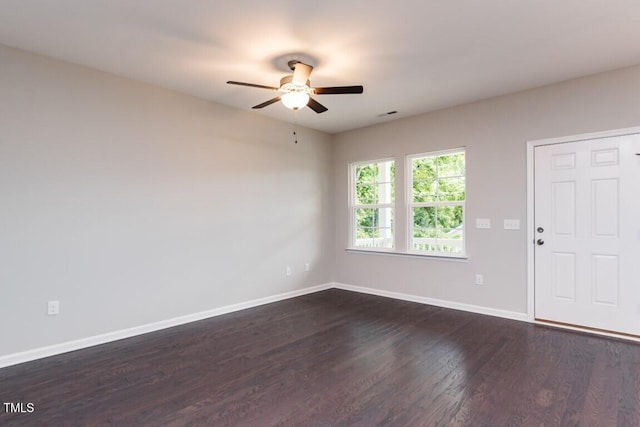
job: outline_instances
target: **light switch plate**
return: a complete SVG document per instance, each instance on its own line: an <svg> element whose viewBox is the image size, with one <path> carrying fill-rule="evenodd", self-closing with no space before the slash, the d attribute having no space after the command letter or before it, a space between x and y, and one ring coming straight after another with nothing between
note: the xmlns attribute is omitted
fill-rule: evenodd
<svg viewBox="0 0 640 427"><path fill-rule="evenodd" d="M505 219L504 222L504 229L507 230L519 230L520 228L520 220L518 219Z"/></svg>
<svg viewBox="0 0 640 427"><path fill-rule="evenodd" d="M491 220L488 218L476 218L476 228L479 229L490 229L491 227Z"/></svg>

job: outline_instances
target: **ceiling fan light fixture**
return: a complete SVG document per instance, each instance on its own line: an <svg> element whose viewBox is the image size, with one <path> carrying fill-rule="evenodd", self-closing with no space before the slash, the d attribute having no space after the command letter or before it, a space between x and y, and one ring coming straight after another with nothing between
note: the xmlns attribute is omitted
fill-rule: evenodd
<svg viewBox="0 0 640 427"><path fill-rule="evenodd" d="M304 92L289 92L282 95L281 100L284 105L288 108L293 110L297 110L304 107L308 104L310 97L308 93Z"/></svg>
<svg viewBox="0 0 640 427"><path fill-rule="evenodd" d="M297 58L288 58L288 68L294 72L281 78L279 87L267 86L258 84L235 81L227 81L228 84L253 87L280 92L280 95L260 104L253 106L252 109L260 109L280 101L288 108L293 110L297 110L307 106L316 113L322 113L328 110L326 107L310 96L313 95L350 94L359 94L363 93L363 86L357 86L315 87L312 87L309 78L313 66L302 62Z"/></svg>

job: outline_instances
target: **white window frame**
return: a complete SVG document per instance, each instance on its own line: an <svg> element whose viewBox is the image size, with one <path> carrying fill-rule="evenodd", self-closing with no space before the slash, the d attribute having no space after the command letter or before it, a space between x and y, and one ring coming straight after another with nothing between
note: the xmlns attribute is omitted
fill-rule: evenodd
<svg viewBox="0 0 640 427"><path fill-rule="evenodd" d="M349 215L350 219L349 224L349 241L348 248L360 251L385 252L395 252L397 243L396 240L396 223L395 219L396 209L396 197L388 203L362 204L357 204L356 189L356 181L355 172L357 167L359 166L377 163L390 162L397 163L394 157L379 159L353 162L348 165L349 169L348 173L349 177ZM379 247L373 246L369 247L356 245L357 232L356 215L356 209L375 209L377 208L386 208L390 209L393 219L391 223L391 247ZM393 184L395 189L396 185L397 173L393 180L387 181Z"/></svg>
<svg viewBox="0 0 640 427"><path fill-rule="evenodd" d="M466 165L466 160L467 156L465 146L453 149L405 155L405 203L407 219L406 236L407 240L407 253L426 256L458 258L466 258L466 178L467 174ZM465 168L464 172L465 184L465 200L461 201L414 202L413 185L413 160L421 158L432 157L439 157L459 153L463 153L465 158ZM462 227L461 252L418 250L414 249L414 226L413 209L419 207L440 207L443 206L462 206Z"/></svg>

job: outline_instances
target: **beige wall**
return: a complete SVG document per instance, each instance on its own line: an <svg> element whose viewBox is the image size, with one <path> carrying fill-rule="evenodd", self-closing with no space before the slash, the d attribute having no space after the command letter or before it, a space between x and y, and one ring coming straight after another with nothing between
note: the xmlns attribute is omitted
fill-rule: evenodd
<svg viewBox="0 0 640 427"><path fill-rule="evenodd" d="M151 323L330 282L332 277L333 246L331 192L331 138L327 134L300 128L298 145L292 141L292 125L73 65L0 46L0 331L0 356ZM46 301L60 300L61 315L46 317ZM294 269L291 277L284 276L287 264ZM304 263L311 262L312 271L304 272Z"/></svg>
<svg viewBox="0 0 640 427"><path fill-rule="evenodd" d="M340 134L334 138L334 153L336 237L336 260L335 281L374 289L522 313L527 310L526 269L526 141L636 126L640 125L640 67L636 66L444 110ZM347 172L349 162L390 157L395 157L399 175L403 173L402 163L406 154L453 148L465 146L467 150L467 238L468 262L455 262L432 259L352 253L344 251L348 241ZM504 218L519 218L523 227L520 231L508 231L501 229ZM474 228L475 218L491 218L492 230L479 230ZM484 274L485 285L474 285L476 273ZM399 185L396 195L400 201L405 193ZM403 211L399 211L397 221L405 223Z"/></svg>

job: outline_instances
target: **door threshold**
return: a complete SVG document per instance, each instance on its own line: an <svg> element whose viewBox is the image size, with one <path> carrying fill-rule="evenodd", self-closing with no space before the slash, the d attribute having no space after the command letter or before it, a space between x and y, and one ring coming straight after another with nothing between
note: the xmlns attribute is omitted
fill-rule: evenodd
<svg viewBox="0 0 640 427"><path fill-rule="evenodd" d="M636 335L608 330L578 325L567 323L548 320L546 319L534 318L534 323L536 324L565 329L586 333L631 341L640 342L640 335Z"/></svg>

